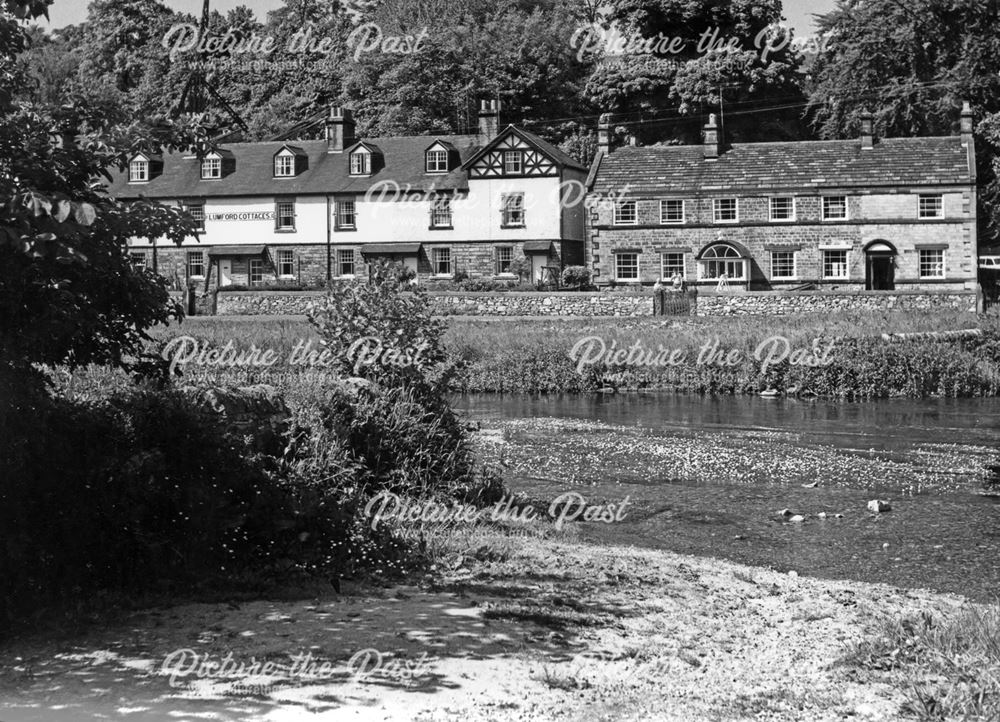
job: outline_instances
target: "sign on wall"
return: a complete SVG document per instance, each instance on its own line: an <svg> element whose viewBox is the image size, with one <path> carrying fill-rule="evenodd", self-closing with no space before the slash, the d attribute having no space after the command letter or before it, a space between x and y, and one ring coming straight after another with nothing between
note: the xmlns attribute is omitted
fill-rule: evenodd
<svg viewBox="0 0 1000 722"><path fill-rule="evenodd" d="M275 211L263 211L261 212L239 212L217 213L210 213L206 214L205 219L209 221L232 221L275 220Z"/></svg>

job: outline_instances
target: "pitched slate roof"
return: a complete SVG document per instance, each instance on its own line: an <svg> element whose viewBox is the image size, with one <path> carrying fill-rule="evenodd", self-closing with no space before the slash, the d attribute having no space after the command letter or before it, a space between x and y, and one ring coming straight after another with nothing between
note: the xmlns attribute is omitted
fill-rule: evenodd
<svg viewBox="0 0 1000 722"><path fill-rule="evenodd" d="M385 165L370 176L359 177L349 175L349 153L328 153L326 140L300 141L294 145L308 157L307 169L292 178L273 178L273 156L289 144L285 141L225 144L224 150L232 152L236 159L235 171L219 180L202 180L200 163L193 155L169 154L164 156L163 172L145 184L128 183L128 172L116 174L108 189L111 194L124 199L140 197L167 199L198 197L303 195L335 193L363 193L381 181L393 181L405 190L409 186L412 191L463 190L468 189L467 174L458 168L447 174L425 174L425 150L437 139L450 143L459 153L463 162L479 151L478 137L474 135L448 136L405 136L364 139L368 147L375 146L383 155Z"/></svg>
<svg viewBox="0 0 1000 722"><path fill-rule="evenodd" d="M706 161L702 145L624 147L598 158L591 189L597 193L622 193L627 196L638 196L668 192L709 192L735 190L743 191L788 189L973 184L968 153L959 136L942 137L882 139L870 150L862 150L860 141L815 141L737 144L727 148L716 161Z"/></svg>

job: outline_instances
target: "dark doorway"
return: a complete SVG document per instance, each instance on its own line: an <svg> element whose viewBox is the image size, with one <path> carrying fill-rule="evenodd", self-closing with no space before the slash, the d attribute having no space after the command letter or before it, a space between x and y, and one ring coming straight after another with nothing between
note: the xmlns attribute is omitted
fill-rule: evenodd
<svg viewBox="0 0 1000 722"><path fill-rule="evenodd" d="M891 252L875 251L868 251L867 257L866 290L883 291L894 290L895 254Z"/></svg>

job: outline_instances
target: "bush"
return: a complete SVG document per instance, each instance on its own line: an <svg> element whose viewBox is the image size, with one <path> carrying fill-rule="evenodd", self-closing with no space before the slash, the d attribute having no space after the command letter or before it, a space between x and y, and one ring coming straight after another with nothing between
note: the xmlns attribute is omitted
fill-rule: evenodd
<svg viewBox="0 0 1000 722"><path fill-rule="evenodd" d="M0 548L0 575L4 580L0 610L8 620L34 605L72 600L77 594L99 589L129 591L192 583L259 564L269 556L269 529L282 514L282 499L241 441L224 433L216 419L199 410L184 394L141 388L95 403L77 403L36 393L5 395L0 411L3 462L0 477L0 528L4 529L4 543Z"/></svg>
<svg viewBox="0 0 1000 722"><path fill-rule="evenodd" d="M568 266L562 270L561 283L562 287L580 290L591 286L591 271L584 266Z"/></svg>

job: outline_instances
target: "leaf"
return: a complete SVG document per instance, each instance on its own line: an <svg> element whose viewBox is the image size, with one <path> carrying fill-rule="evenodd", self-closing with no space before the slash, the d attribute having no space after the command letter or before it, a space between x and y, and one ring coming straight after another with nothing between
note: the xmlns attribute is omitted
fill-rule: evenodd
<svg viewBox="0 0 1000 722"><path fill-rule="evenodd" d="M66 222L72 211L72 204L66 200L59 200L53 217L60 223Z"/></svg>
<svg viewBox="0 0 1000 722"><path fill-rule="evenodd" d="M96 211L92 205L88 203L79 203L74 210L74 217L77 223L81 225L88 226L92 225L96 219Z"/></svg>
<svg viewBox="0 0 1000 722"><path fill-rule="evenodd" d="M52 210L52 202L40 194L32 193L30 197L30 204L34 214L36 217L48 214L50 214Z"/></svg>

